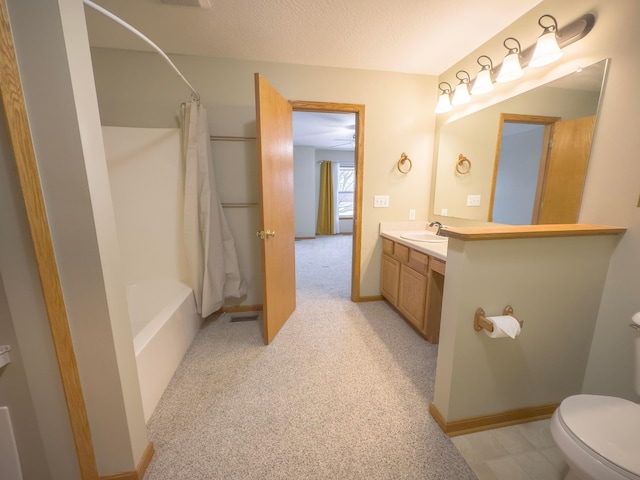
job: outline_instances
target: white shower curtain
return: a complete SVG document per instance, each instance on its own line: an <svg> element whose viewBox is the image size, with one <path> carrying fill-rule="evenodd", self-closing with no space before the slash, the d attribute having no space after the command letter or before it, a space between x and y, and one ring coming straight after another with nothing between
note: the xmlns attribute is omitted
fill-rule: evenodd
<svg viewBox="0 0 640 480"><path fill-rule="evenodd" d="M209 129L206 111L204 107L192 101L184 110L182 116L183 152L186 164L184 214L184 234L190 283L194 293L198 312L204 318L222 307L226 297L240 297L246 294L246 286L240 275L234 240L229 228L217 193L213 169Z"/></svg>

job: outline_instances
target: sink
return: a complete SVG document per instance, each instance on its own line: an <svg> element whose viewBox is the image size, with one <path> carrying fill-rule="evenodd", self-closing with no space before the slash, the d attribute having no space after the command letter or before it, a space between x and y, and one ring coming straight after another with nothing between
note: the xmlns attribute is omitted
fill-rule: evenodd
<svg viewBox="0 0 640 480"><path fill-rule="evenodd" d="M448 238L447 237L439 236L432 232L424 231L418 232L411 232L399 235L402 238L408 240L416 241L420 242L441 243L447 242Z"/></svg>

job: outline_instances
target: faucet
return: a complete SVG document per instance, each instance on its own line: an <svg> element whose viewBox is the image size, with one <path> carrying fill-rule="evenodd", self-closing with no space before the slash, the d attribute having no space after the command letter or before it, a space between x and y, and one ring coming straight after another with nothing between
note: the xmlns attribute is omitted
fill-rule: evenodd
<svg viewBox="0 0 640 480"><path fill-rule="evenodd" d="M441 232L441 230L443 226L439 221L434 221L429 224L429 228L430 227L438 226L437 227L436 235L441 236L443 236Z"/></svg>

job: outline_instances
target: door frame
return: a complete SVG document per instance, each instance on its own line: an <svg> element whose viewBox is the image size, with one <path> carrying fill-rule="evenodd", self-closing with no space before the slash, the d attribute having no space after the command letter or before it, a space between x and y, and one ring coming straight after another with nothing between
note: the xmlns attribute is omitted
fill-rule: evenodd
<svg viewBox="0 0 640 480"><path fill-rule="evenodd" d="M558 117L530 115L520 114L501 113L500 115L496 149L494 162L492 184L488 215L488 221L492 223L493 217L494 200L501 153L503 134L504 123L532 124L544 126L543 140L541 150L541 154L538 173L537 184L531 223L536 225L540 210L540 204L544 190L546 180L547 166L554 124L562 118Z"/></svg>
<svg viewBox="0 0 640 480"><path fill-rule="evenodd" d="M290 103L294 111L299 111L329 113L355 113L355 158L354 162L355 166L356 181L354 195L354 208L352 250L351 283L351 300L356 303L364 300L360 295L360 270L361 260L362 216L363 179L364 157L364 128L365 106L360 104L352 104L325 102L299 101L291 100Z"/></svg>

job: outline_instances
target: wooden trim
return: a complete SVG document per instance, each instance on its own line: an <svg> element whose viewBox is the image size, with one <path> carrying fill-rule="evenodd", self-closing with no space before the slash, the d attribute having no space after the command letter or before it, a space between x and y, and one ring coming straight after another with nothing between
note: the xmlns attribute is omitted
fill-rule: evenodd
<svg viewBox="0 0 640 480"><path fill-rule="evenodd" d="M518 424L541 420L550 418L559 405L559 403L554 403L531 407L520 408L499 413L466 418L447 422L434 404L430 403L429 408L429 412L440 427L449 437L453 436L482 431Z"/></svg>
<svg viewBox="0 0 640 480"><path fill-rule="evenodd" d="M375 295L371 296L360 296L356 299L352 299L352 301L361 303L365 302L369 302L376 301L384 300L384 297L381 295Z"/></svg>
<svg viewBox="0 0 640 480"><path fill-rule="evenodd" d="M354 193L353 236L352 245L352 267L351 290L351 301L360 302L360 290L361 249L362 235L362 211L364 168L364 150L365 106L358 104L350 104L323 102L290 101L293 110L300 111L335 113L354 113L356 117L355 142L355 161L356 183Z"/></svg>
<svg viewBox="0 0 640 480"><path fill-rule="evenodd" d="M125 472L109 475L101 476L99 480L142 480L151 461L155 452L153 443L149 442L139 461L135 470L133 471Z"/></svg>
<svg viewBox="0 0 640 480"><path fill-rule="evenodd" d="M10 24L5 0L0 0L0 86L0 90L16 165L32 239L40 278L41 286L59 370L82 480L98 479L96 460L91 437L87 412L82 390L59 276L41 186L27 114Z"/></svg>
<svg viewBox="0 0 640 480"><path fill-rule="evenodd" d="M295 237L295 239L296 241L301 240L314 240L317 238L315 237Z"/></svg>
<svg viewBox="0 0 640 480"><path fill-rule="evenodd" d="M599 225L579 224L548 224L544 225L500 225L477 227L449 227L441 230L442 234L447 237L468 241L481 240L512 239L537 238L568 237L583 236L616 235L626 232L626 228Z"/></svg>

